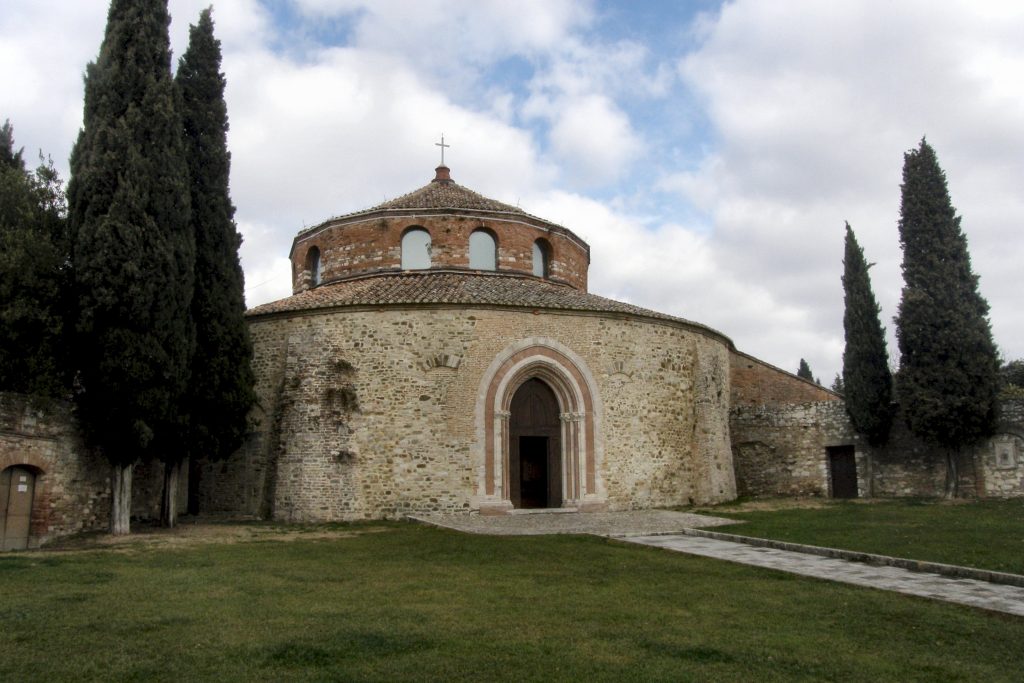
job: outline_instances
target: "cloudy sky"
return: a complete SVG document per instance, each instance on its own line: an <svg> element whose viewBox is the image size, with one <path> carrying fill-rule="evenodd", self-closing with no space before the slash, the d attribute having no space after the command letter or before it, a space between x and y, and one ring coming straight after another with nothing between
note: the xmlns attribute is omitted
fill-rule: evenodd
<svg viewBox="0 0 1024 683"><path fill-rule="evenodd" d="M249 306L289 295L288 248L296 231L332 216L362 209L422 186L434 176L440 134L452 145L445 158L457 183L569 227L592 245L591 292L709 324L730 336L740 349L794 372L802 356L827 385L840 368L843 344L841 271L844 220L850 222L864 247L890 338L901 286L897 222L902 155L926 135L943 164L991 313L995 338L1005 358L1024 358L1024 314L1018 298L1024 255L1024 4L1015 0L863 1L778 0L609 2L576 0L213 0L217 36L223 44L233 159L232 193L242 234ZM82 73L102 43L106 0L5 0L0 19L0 119L9 118L30 159L41 148L67 176L67 157L81 123ZM212 0L170 0L174 54L184 53L188 26Z"/></svg>

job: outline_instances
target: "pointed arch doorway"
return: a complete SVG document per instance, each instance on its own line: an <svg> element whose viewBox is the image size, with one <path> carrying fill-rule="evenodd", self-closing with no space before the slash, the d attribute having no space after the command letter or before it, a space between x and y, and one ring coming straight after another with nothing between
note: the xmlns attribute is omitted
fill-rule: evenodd
<svg viewBox="0 0 1024 683"><path fill-rule="evenodd" d="M554 392L545 382L537 378L531 378L524 382L515 392L510 403L509 434L509 455L510 497L514 508L550 508L561 507L563 488L561 454L561 425L559 404Z"/></svg>

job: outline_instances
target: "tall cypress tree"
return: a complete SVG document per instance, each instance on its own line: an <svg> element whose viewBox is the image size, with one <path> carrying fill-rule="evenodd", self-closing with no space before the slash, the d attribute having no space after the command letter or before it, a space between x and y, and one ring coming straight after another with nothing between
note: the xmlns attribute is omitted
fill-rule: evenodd
<svg viewBox="0 0 1024 683"><path fill-rule="evenodd" d="M796 375L801 378L813 382L815 381L813 374L808 364L805 359L801 358L800 360L798 369Z"/></svg>
<svg viewBox="0 0 1024 683"><path fill-rule="evenodd" d="M69 378L64 339L67 251L65 226L66 208L61 182L51 163L45 161L32 173L27 170L22 159L22 151L13 149L13 128L7 121L0 129L0 390L19 392L40 399L66 396Z"/></svg>
<svg viewBox="0 0 1024 683"><path fill-rule="evenodd" d="M238 253L241 239L233 219L235 209L229 195L230 156L226 143L228 123L224 94L225 80L221 71L220 43L215 37L210 8L201 12L198 25L191 26L189 46L180 61L175 80L181 94L185 140L191 183L192 222L196 241L195 288L191 311L196 328L196 347L186 401L191 412L186 454L192 458L221 459L239 447L247 430L247 414L255 402L253 371L251 367L252 347L244 317L244 281ZM174 526L176 481L181 459L167 462L162 523Z"/></svg>
<svg viewBox="0 0 1024 683"><path fill-rule="evenodd" d="M892 419L892 380L883 328L879 318L880 310L871 287L868 264L852 230L847 222L846 227L843 283L845 304L844 317L845 344L842 383L847 411L856 430L866 436L872 445L879 446L887 441Z"/></svg>
<svg viewBox="0 0 1024 683"><path fill-rule="evenodd" d="M72 153L68 195L77 314L76 339L79 419L87 442L105 455L112 465L111 533L129 533L132 467L139 458L166 460L178 448L187 423L181 411L195 338L189 311L192 296L195 250L190 221L190 199L177 92L170 73L169 18L166 0L113 0L109 9L105 35L97 60L86 68L83 127Z"/></svg>
<svg viewBox="0 0 1024 683"><path fill-rule="evenodd" d="M905 153L899 228L903 255L904 287L897 317L897 330L901 360L896 386L900 406L913 433L945 450L947 464L946 495L958 495L957 457L962 447L992 433L996 423L999 362L987 315L989 306L978 290L978 279L972 270L966 240L948 193L946 178L932 149L923 138L918 149Z"/></svg>

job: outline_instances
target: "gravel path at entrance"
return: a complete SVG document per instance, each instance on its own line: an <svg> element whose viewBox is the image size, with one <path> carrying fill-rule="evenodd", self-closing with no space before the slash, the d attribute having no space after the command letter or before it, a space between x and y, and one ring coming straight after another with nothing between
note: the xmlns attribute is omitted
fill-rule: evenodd
<svg viewBox="0 0 1024 683"><path fill-rule="evenodd" d="M608 536L622 536L676 533L688 528L699 528L735 524L735 520L698 514L661 510L639 510L619 512L525 512L496 516L470 515L411 515L410 519L424 523L468 533L498 535L590 534Z"/></svg>

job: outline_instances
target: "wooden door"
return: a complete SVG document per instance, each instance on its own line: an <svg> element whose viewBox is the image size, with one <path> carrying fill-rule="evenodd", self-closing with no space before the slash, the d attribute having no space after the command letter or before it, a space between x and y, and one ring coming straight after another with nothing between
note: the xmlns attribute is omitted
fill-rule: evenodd
<svg viewBox="0 0 1024 683"><path fill-rule="evenodd" d="M557 400L551 388L541 380L535 378L526 381L517 389L510 404L510 449L509 458L510 498L515 508L539 508L560 507L562 503L561 447L560 442L561 429L560 412Z"/></svg>
<svg viewBox="0 0 1024 683"><path fill-rule="evenodd" d="M858 498L857 476L855 456L855 450L853 446L840 446L827 448L831 480L832 498Z"/></svg>
<svg viewBox="0 0 1024 683"><path fill-rule="evenodd" d="M14 466L6 469L0 474L0 550L14 550L27 548L28 544L35 483L35 474L25 467Z"/></svg>

